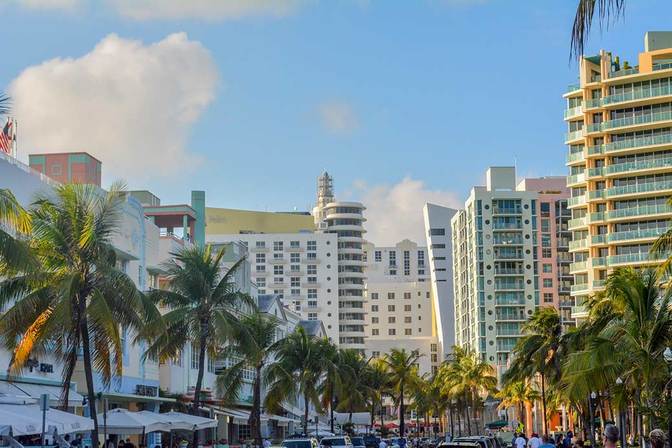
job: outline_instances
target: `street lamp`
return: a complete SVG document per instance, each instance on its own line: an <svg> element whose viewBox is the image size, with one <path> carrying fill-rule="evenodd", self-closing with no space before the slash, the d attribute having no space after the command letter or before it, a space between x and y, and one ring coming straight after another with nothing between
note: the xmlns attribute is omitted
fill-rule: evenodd
<svg viewBox="0 0 672 448"><path fill-rule="evenodd" d="M594 423L595 419L594 414L594 404L593 404L597 397L597 392L592 391L589 396L589 414L590 422L589 427L590 433L591 447L595 447L595 428Z"/></svg>
<svg viewBox="0 0 672 448"><path fill-rule="evenodd" d="M619 424L620 430L621 446L624 448L626 445L626 424L625 413L623 408L625 401L625 391L623 387L623 395L622 402L619 406ZM620 389L623 385L623 381L620 376L616 380L616 384Z"/></svg>
<svg viewBox="0 0 672 448"><path fill-rule="evenodd" d="M672 441L672 391L670 385L671 380L666 383L668 401L667 405L668 409L668 441ZM663 353L664 360L668 365L668 369L672 369L672 348L667 347Z"/></svg>

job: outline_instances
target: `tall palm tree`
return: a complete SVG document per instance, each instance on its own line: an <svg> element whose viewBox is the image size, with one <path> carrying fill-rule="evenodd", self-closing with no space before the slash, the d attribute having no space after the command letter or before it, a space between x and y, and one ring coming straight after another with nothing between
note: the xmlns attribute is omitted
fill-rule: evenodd
<svg viewBox="0 0 672 448"><path fill-rule="evenodd" d="M571 46L570 50L572 55L577 57L583 54L586 41L592 25L595 14L598 14L600 27L604 26L608 26L612 19L616 19L623 14L625 7L625 0L579 0L572 29Z"/></svg>
<svg viewBox="0 0 672 448"><path fill-rule="evenodd" d="M405 399L410 393L414 383L418 382L418 361L421 356L417 350L408 352L404 349L399 349L393 348L383 359L390 376L390 381L395 401L399 408L400 430L400 436L403 437L405 433Z"/></svg>
<svg viewBox="0 0 672 448"><path fill-rule="evenodd" d="M218 395L234 401L238 400L240 392L244 383L244 371L250 368L254 370L252 410L249 419L251 435L258 447L262 447L261 426L261 389L264 370L283 341L276 339L278 322L275 317L257 311L241 318L240 323L233 326L231 333L229 345L221 352L219 356L238 361L217 377L217 385Z"/></svg>
<svg viewBox="0 0 672 448"><path fill-rule="evenodd" d="M6 271L15 272L28 269L33 260L28 245L23 242L20 238L15 238L16 233L20 237L29 234L31 227L31 218L29 213L20 205L11 191L7 189L0 189L0 224L3 224L0 228L0 272ZM11 234L4 229L11 230L15 235Z"/></svg>
<svg viewBox="0 0 672 448"><path fill-rule="evenodd" d="M370 358L365 373L366 390L368 395L367 399L370 407L371 421L371 427L373 428L375 424L375 407L379 405L381 410L384 408L382 402L385 395L391 393L391 379L386 365L381 358ZM385 425L381 416L381 428Z"/></svg>
<svg viewBox="0 0 672 448"><path fill-rule="evenodd" d="M14 304L0 319L0 333L6 347L12 350L11 370L21 370L31 355L49 350L67 360L63 371L64 389L68 388L80 348L82 353L90 417L94 420L93 442L97 445L98 428L93 375L96 370L107 387L113 377L122 377L122 343L120 334L123 329L129 329L138 333L148 319L157 318L156 310L137 290L132 280L116 267L116 256L111 243L113 235L118 231L124 197L119 184L106 193L91 185L61 185L51 194L38 197L31 207L32 232L29 237L29 244L39 262L37 268L6 279L0 285L0 307L14 300Z"/></svg>
<svg viewBox="0 0 672 448"><path fill-rule="evenodd" d="M173 258L163 264L162 268L166 272L167 288L154 290L149 293L150 299L157 305L167 311L162 315L163 326L160 332L147 335L153 339L144 356L156 358L162 363L178 355L187 344L191 344L192 350L198 350L198 371L194 394L192 412L198 415L200 406L206 354L215 357L221 344L226 340L237 321L239 313L255 306L253 299L239 290L235 282L235 274L245 259L240 259L227 270L224 265L224 249L214 253L210 245L203 247L197 246L186 246L175 253L171 254Z"/></svg>
<svg viewBox="0 0 672 448"><path fill-rule="evenodd" d="M352 422L352 415L355 410L366 407L368 392L367 376L368 363L361 353L353 349L340 349L339 366L341 370L339 386L339 410L349 413L349 422Z"/></svg>
<svg viewBox="0 0 672 448"><path fill-rule="evenodd" d="M533 388L529 381L509 381L496 395L496 397L501 400L500 409L505 409L512 408L516 409L519 422L525 422L528 420L526 414L526 405L533 403L541 397L537 390Z"/></svg>
<svg viewBox="0 0 672 448"><path fill-rule="evenodd" d="M535 312L523 326L522 331L524 336L520 338L513 351L513 359L508 370L503 376L503 381L511 380L516 381L532 380L538 373L540 377L542 405L542 425L544 434L548 433L546 390L547 382L557 383L561 377L561 341L562 329L560 316L555 308L547 307L538 308Z"/></svg>
<svg viewBox="0 0 672 448"><path fill-rule="evenodd" d="M321 407L329 409L330 417L330 429L333 434L334 430L334 413L339 392L342 388L341 383L342 370L340 360L342 351L335 346L331 344L326 347L323 354L324 366L324 378L319 387L318 393L321 398Z"/></svg>
<svg viewBox="0 0 672 448"><path fill-rule="evenodd" d="M319 394L320 386L324 378L325 369L324 356L330 349L330 343L326 338L320 339L311 337L302 327L298 327L295 331L286 337L278 349L275 362L268 366L265 372L265 381L268 386L265 402L267 408L274 410L279 410L284 402L295 402L300 396L304 406L303 430L305 434L308 430L308 419L310 404L317 410L321 410L321 406Z"/></svg>

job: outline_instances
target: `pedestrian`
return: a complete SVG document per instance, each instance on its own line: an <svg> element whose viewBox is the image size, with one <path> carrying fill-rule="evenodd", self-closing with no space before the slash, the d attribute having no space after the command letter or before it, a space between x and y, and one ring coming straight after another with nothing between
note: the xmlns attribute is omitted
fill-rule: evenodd
<svg viewBox="0 0 672 448"><path fill-rule="evenodd" d="M542 442L540 446L540 448L555 448L556 446L548 435L544 435L542 438Z"/></svg>
<svg viewBox="0 0 672 448"><path fill-rule="evenodd" d="M563 442L563 448L571 448L572 444L573 432L570 430L569 430L566 435Z"/></svg>
<svg viewBox="0 0 672 448"><path fill-rule="evenodd" d="M515 446L515 448L525 448L526 446L526 441L523 437L521 433L518 433L516 438L514 442Z"/></svg>
<svg viewBox="0 0 672 448"><path fill-rule="evenodd" d="M118 441L117 448L124 448L124 446L125 444L123 439L121 439Z"/></svg>
<svg viewBox="0 0 672 448"><path fill-rule="evenodd" d="M271 443L269 439L265 438L267 439L263 439L262 445L263 443L263 448L269 448L271 447Z"/></svg>
<svg viewBox="0 0 672 448"><path fill-rule="evenodd" d="M603 437L604 443L604 448L616 448L619 440L619 429L615 425L611 424L607 424L604 429Z"/></svg>
<svg viewBox="0 0 672 448"><path fill-rule="evenodd" d="M564 437L562 433L558 433L555 437L555 444L556 448L563 448L564 446Z"/></svg>
<svg viewBox="0 0 672 448"><path fill-rule="evenodd" d="M378 448L387 448L387 444L384 439L381 438Z"/></svg>
<svg viewBox="0 0 672 448"><path fill-rule="evenodd" d="M665 448L666 436L665 432L660 429L653 429L649 435L649 439L651 444L651 448Z"/></svg>
<svg viewBox="0 0 672 448"><path fill-rule="evenodd" d="M541 445L541 441L539 438L537 433L533 433L529 440L528 439L527 446L530 448L537 448Z"/></svg>

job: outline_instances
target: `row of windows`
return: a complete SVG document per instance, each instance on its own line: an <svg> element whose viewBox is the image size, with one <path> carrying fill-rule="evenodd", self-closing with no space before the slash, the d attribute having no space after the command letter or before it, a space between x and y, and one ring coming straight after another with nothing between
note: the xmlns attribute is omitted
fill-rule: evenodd
<svg viewBox="0 0 672 448"><path fill-rule="evenodd" d="M388 312L395 312L397 306L393 305L388 305L387 308ZM379 310L379 306L377 305L371 305L371 312L378 312ZM404 305L404 310L405 312L409 312L413 309L411 305ZM422 308L421 304L418 304L416 308L421 309Z"/></svg>
<svg viewBox="0 0 672 448"><path fill-rule="evenodd" d="M273 271L274 275L283 275L285 271L284 266L280 265L273 266ZM317 265L307 265L306 272L309 275L317 275ZM255 272L266 272L266 265L255 265ZM289 271L290 272L300 272L300 265L291 265Z"/></svg>
<svg viewBox="0 0 672 448"><path fill-rule="evenodd" d="M394 316L388 316L388 323L396 323L396 317ZM412 321L412 316L405 316L404 319L404 323L411 323ZM378 324L379 322L379 317L372 317L371 319L371 323L374 324ZM417 320L421 321L423 319L419 315ZM407 310L405 311L411 311L409 310L411 309Z"/></svg>
<svg viewBox="0 0 672 448"><path fill-rule="evenodd" d="M273 241L273 251L282 251L284 247L284 241ZM317 251L317 241L307 241L307 245L306 249L309 251ZM301 246L300 241L290 241L289 245L290 249L299 249ZM256 241L254 246L258 249L262 249L266 247L266 241ZM326 244L329 244L328 240Z"/></svg>
<svg viewBox="0 0 672 448"><path fill-rule="evenodd" d="M380 334L379 329L375 328L372 328L372 336L379 336ZM404 335L408 336L413 334L411 328L405 328L404 331ZM396 335L396 329L392 328L388 329L388 335L392 336ZM422 333L422 329L418 327L418 333Z"/></svg>
<svg viewBox="0 0 672 448"><path fill-rule="evenodd" d="M379 298L379 293L377 292L372 292L370 295L371 300L378 300ZM395 292L388 292L387 294L387 298L391 300L395 299L397 297L396 296ZM404 292L403 294L403 298L408 300L412 298L412 293L410 292ZM425 292L426 298L430 298L430 292L427 291ZM421 291L417 291L417 296L421 297L422 293Z"/></svg>

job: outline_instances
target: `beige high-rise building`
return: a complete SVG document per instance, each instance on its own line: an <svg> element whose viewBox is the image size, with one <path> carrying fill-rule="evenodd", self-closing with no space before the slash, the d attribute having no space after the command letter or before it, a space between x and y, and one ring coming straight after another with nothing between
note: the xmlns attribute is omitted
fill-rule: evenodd
<svg viewBox="0 0 672 448"><path fill-rule="evenodd" d="M630 63L604 50L595 56L581 58L578 84L572 85L564 96L568 103L564 115L569 128L564 142L569 146L567 186L572 189L569 204L572 214L569 227L573 234L570 249L574 261L570 268L574 278L572 293L576 300L572 315L577 319L586 318L585 299L603 288L609 271L622 266L644 266L659 263L649 251L655 239L669 227L672 208L666 203L672 192L672 32L650 32L645 35L645 47L636 62Z"/></svg>

